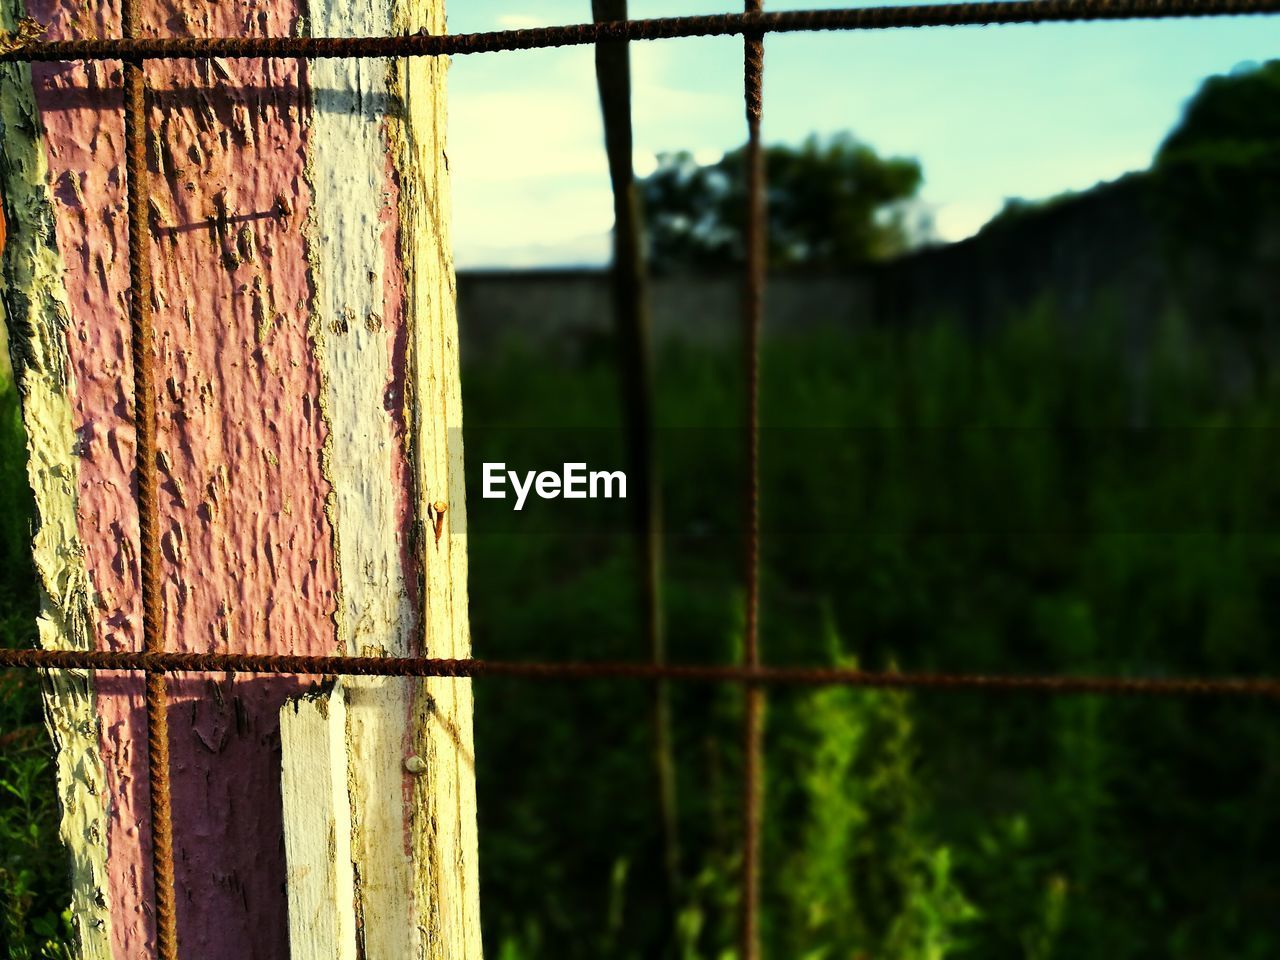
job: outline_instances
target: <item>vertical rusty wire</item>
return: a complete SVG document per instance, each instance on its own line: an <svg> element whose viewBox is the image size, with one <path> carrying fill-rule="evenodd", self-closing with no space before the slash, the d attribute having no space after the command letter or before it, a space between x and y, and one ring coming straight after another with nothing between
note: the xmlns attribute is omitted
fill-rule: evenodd
<svg viewBox="0 0 1280 960"><path fill-rule="evenodd" d="M759 424L760 351L766 259L766 204L764 159L761 142L763 59L763 31L744 33L744 90L748 136L746 166L745 280L743 301L746 380L746 492L744 666L754 669L760 665L758 633L760 541ZM759 890L759 844L763 794L761 780L763 760L763 686L749 682L744 689L743 740L744 758L743 783L743 841L741 935L741 960L758 960L760 953L758 922ZM744 0L746 14L761 13L762 0Z"/></svg>
<svg viewBox="0 0 1280 960"><path fill-rule="evenodd" d="M633 168L632 100L628 41L606 41L596 45L596 73L614 204L613 259L611 273L622 408L634 507L632 521L641 581L640 614L650 662L660 666L668 661L662 593L663 555L661 474L654 432L654 371L648 261L643 241L644 223L642 199ZM666 915L664 938L673 943L681 883L679 814L676 769L671 731L670 685L661 681L653 685L650 708L653 765L663 849ZM592 14L596 22L620 22L628 20L628 0L592 0Z"/></svg>
<svg viewBox="0 0 1280 960"><path fill-rule="evenodd" d="M149 178L147 163L147 93L142 59L128 59L123 63L128 237L130 280L130 313L136 441L137 496L139 516L141 592L143 612L143 647L146 652L162 652L165 644L158 538L158 488L156 470L156 427L148 206ZM177 960L177 950L167 705L167 680L163 673L149 670L146 675L147 753L150 803L157 960ZM122 0L123 34L128 40L139 37L138 0Z"/></svg>

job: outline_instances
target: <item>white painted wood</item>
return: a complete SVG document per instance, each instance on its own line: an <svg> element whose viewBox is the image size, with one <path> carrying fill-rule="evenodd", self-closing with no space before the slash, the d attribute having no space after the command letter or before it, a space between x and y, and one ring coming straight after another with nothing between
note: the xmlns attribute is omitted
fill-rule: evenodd
<svg viewBox="0 0 1280 960"><path fill-rule="evenodd" d="M354 876L351 847L351 815L348 791L348 768L346 698L343 687L336 683L290 701L281 708L282 779L281 784L284 819L290 954L297 960L357 960Z"/></svg>
<svg viewBox="0 0 1280 960"><path fill-rule="evenodd" d="M316 321L324 395L322 410L332 438L325 452L325 471L336 489L329 507L338 555L340 644L350 654L470 656L466 577L466 518L455 284L449 232L448 170L445 149L447 58L416 58L354 64L329 59L312 64L317 109L310 134L309 172L317 194L309 247L317 280ZM469 681L446 679L349 678L347 682L347 748L358 937L367 960L478 960L481 956L471 689ZM388 155L399 180L399 262L405 280L407 453L412 465L419 562L418 608L413 611L398 562L403 530L398 529L389 467L391 448L382 393L388 368L384 337L376 336L385 286L374 231L386 200L382 185ZM323 0L312 8L314 35L444 33L444 0Z"/></svg>
<svg viewBox="0 0 1280 960"><path fill-rule="evenodd" d="M393 478L394 443L384 397L391 365L383 319L387 314L383 234L387 171L388 60L320 59L309 62L313 105L306 163L315 198L306 232L315 290L313 328L321 375L321 415L328 429L323 462L332 490L326 510L333 529L339 593L336 621L340 650L351 655L407 655L413 618L401 562L397 493ZM348 684L351 771L349 785L355 815L351 842L359 876L356 893L367 960L391 960L420 953L413 917L412 872L404 805L403 765L413 684L402 678L352 678ZM311 6L313 36L385 35L390 31L391 0L319 0Z"/></svg>

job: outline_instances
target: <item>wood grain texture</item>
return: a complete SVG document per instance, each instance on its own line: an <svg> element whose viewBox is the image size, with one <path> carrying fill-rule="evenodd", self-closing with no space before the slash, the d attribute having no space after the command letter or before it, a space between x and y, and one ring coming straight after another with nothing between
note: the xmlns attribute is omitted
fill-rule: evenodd
<svg viewBox="0 0 1280 960"><path fill-rule="evenodd" d="M346 697L340 682L311 691L281 708L282 781L281 788L284 817L290 955L309 960L357 960L354 871L351 853L351 812L348 791L348 768Z"/></svg>
<svg viewBox="0 0 1280 960"><path fill-rule="evenodd" d="M426 534L435 524L423 522L421 649L428 657L459 658L471 656L468 614L466 537L467 515L463 467L462 412L456 311L456 283L451 255L446 124L446 58L399 60L393 88L405 99L406 108L390 126L393 149L400 171L401 260L414 266L406 280L411 395L409 401L415 487L419 504L444 506L440 540ZM414 785L415 890L426 909L418 909L430 960L481 955L471 681L435 678L419 682L414 704L414 743L427 772ZM394 31L444 33L443 7L428 1L405 0L393 25Z"/></svg>
<svg viewBox="0 0 1280 960"><path fill-rule="evenodd" d="M162 380L157 400L166 649L181 651L465 654L469 649L454 282L448 247L443 60L319 65L294 60L149 62L155 349ZM119 73L113 64L0 65L4 137L0 161L9 231L1 292L22 391L39 519L35 546L45 598L40 641L51 647L138 649L140 638L124 218ZM356 949L366 958L480 957L470 690L465 681L369 680L345 686L345 771ZM304 688L295 678L231 675L175 679L170 710L180 953L203 960L282 960L290 954L284 846L281 708ZM63 833L75 865L75 911L83 956L135 960L153 955L142 686L136 675L63 673L55 679L49 707L63 802ZM189 0L142 0L143 35L255 35L444 28L439 2L250 0L239 6ZM0 0L7 23L26 13L48 23L51 40L119 35L117 7L48 0ZM429 536L436 501L448 504L441 540Z"/></svg>
<svg viewBox="0 0 1280 960"><path fill-rule="evenodd" d="M28 441L28 473L34 496L33 555L40 595L38 642L47 649L90 649L93 644L94 593L78 528L77 441L71 399L74 392L66 336L70 315L62 261L54 230L55 208L30 69L23 64L0 65L0 195L5 203L9 237L0 264L0 300ZM112 917L107 905L109 881L106 844L109 798L100 741L95 678L90 672L50 672L45 688L46 721L54 744L58 796L63 813L60 832L70 854L73 920L79 955L86 960L105 960L111 956ZM11 0L0 3L0 29L13 30L23 11Z"/></svg>
<svg viewBox="0 0 1280 960"><path fill-rule="evenodd" d="M445 149L446 59L347 64L324 60L325 80L314 85L358 101L363 115L345 114L312 141L308 163L317 184L317 210L324 210L323 190L342 205L342 222L316 223L312 257L317 265L361 251L358 262L377 262L376 245L381 239L388 278L376 283L372 273L317 270L329 283L320 305L323 372L333 390L324 409L332 438L348 435L361 440L326 449L326 467L335 491L343 490L343 472L367 476L370 462L399 489L331 499L343 601L339 606L339 633L348 652L466 657L470 651L466 585L466 520L454 276L449 239L448 174ZM481 955L470 681L359 678L346 681L357 910L362 948L369 957L473 958ZM443 6L437 2L400 2L379 13L356 0L332 0L329 9L313 12L317 36L444 29ZM390 343L390 366L405 373L390 403L400 416L391 433L370 421L387 358L381 345ZM392 542L375 534L398 523L400 564L393 563ZM367 175L381 163L389 165L394 191ZM398 227L376 234L374 226L389 219ZM428 535L441 518L442 538ZM388 842L388 836L404 837L403 847ZM399 291L399 304L385 299Z"/></svg>
<svg viewBox="0 0 1280 960"><path fill-rule="evenodd" d="M333 531L339 591L335 620L340 648L349 654L394 655L408 653L413 621L400 547L402 487L395 462L403 455L386 408L387 384L396 380L391 356L404 321L398 306L401 277L386 242L397 229L387 167L388 61L323 59L308 63L314 107L307 145L307 172L315 197L306 233L315 286L314 335L321 374L320 415L328 427L323 466L332 491L326 509ZM403 679L369 678L348 684L351 767L348 782L354 813L352 843L362 950L372 960L415 954L405 940L413 910L409 845L404 813L404 762L408 738L410 686ZM365 0L319 0L311 8L311 31L315 36L380 35L389 30L390 6Z"/></svg>

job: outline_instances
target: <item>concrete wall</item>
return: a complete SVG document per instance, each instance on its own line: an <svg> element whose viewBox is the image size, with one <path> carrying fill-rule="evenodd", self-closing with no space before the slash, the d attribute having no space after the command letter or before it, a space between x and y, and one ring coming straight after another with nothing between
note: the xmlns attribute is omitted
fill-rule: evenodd
<svg viewBox="0 0 1280 960"><path fill-rule="evenodd" d="M611 288L606 270L538 270L532 271L465 271L458 274L458 305L464 357L480 355L504 340L515 339L574 352L609 337L612 329ZM704 343L730 343L739 336L741 278L736 274L727 272L716 275L683 275L655 278L651 291L655 338ZM873 286L860 274L837 275L780 275L770 279L766 324L770 335L802 330L821 323L852 324L870 315Z"/></svg>
<svg viewBox="0 0 1280 960"><path fill-rule="evenodd" d="M946 317L978 331L1042 302L1051 302L1063 322L1074 323L1104 311L1108 322L1122 322L1134 350L1141 351L1158 319L1174 309L1198 324L1218 324L1261 344L1280 337L1280 247L1259 234L1255 253L1215 249L1199 237L1180 237L1172 247L1157 215L1149 177L1138 173L990 225L969 240L912 253L894 261L838 271L775 274L770 278L766 299L766 333L775 337L823 325L923 323ZM607 336L610 330L609 281L603 270L467 272L458 275L459 309L464 358L475 358L507 336L574 351ZM728 343L739 337L739 274L730 271L717 275L678 275L654 278L652 295L655 338Z"/></svg>

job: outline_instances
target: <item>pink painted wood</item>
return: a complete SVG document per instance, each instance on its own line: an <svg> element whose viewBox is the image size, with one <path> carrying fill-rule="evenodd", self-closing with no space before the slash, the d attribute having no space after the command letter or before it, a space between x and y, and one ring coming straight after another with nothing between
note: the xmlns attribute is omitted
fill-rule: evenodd
<svg viewBox="0 0 1280 960"><path fill-rule="evenodd" d="M320 407L321 371L312 324L313 283L304 236L314 198L307 165L311 99L305 62L236 60L147 64L153 96L152 217L166 643L170 650L339 653L335 623L338 577L322 453L328 429ZM56 227L71 309L68 333L79 469L78 525L97 602L94 630L99 649L140 649L141 634L134 499L120 71L113 63L35 66L34 87L44 126L56 208ZM301 684L292 678L230 676L173 681L170 712L179 932L183 957L274 960L288 956L279 785L278 708ZM135 676L101 674L96 683L101 749L110 803L107 838L112 950L120 960L151 956L152 941L142 681ZM303 10L294 0L252 0L245 4L157 0L142 3L148 35L291 35ZM389 341L385 415L396 439L404 438L404 280L397 266L395 186L389 162L382 175L393 198L384 209L382 334ZM119 8L59 0L30 0L28 13L49 25L51 39L119 35ZM394 487L402 534L412 521L409 468L397 453L390 475L370 481ZM405 536L400 554L410 590L417 580Z"/></svg>

